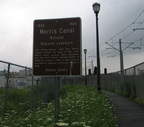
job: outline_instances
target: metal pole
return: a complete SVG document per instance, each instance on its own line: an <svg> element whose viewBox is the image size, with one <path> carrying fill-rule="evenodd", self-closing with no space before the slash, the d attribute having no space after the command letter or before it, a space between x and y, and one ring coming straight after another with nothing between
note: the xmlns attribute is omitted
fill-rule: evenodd
<svg viewBox="0 0 144 127"><path fill-rule="evenodd" d="M27 77L27 67L25 67L25 77Z"/></svg>
<svg viewBox="0 0 144 127"><path fill-rule="evenodd" d="M87 71L86 58L86 51L85 53L85 85L87 85Z"/></svg>
<svg viewBox="0 0 144 127"><path fill-rule="evenodd" d="M121 39L119 39L119 43L120 51L119 49L120 53L120 67L121 75L125 75L124 74L123 70L124 71L123 58L123 53L121 45Z"/></svg>
<svg viewBox="0 0 144 127"><path fill-rule="evenodd" d="M94 70L93 61L92 59L92 74L94 74Z"/></svg>
<svg viewBox="0 0 144 127"><path fill-rule="evenodd" d="M31 94L31 110L33 107L33 90L34 78L33 73L32 75L32 81Z"/></svg>
<svg viewBox="0 0 144 127"><path fill-rule="evenodd" d="M97 89L99 93L101 93L101 89L100 80L100 60L99 47L99 39L98 26L98 15L96 12L96 37L97 41L96 46L97 52L96 56L97 54Z"/></svg>
<svg viewBox="0 0 144 127"><path fill-rule="evenodd" d="M61 78L59 77L55 77L55 125L57 123L59 119L60 109L60 92ZM54 126L57 127L57 125Z"/></svg>
<svg viewBox="0 0 144 127"><path fill-rule="evenodd" d="M10 63L11 65L20 67L25 68L32 70L32 68L27 67L19 65L12 63ZM0 59L0 62L4 63L9 64L9 62L1 61Z"/></svg>
<svg viewBox="0 0 144 127"><path fill-rule="evenodd" d="M8 63L8 68L7 75L7 79L5 89L4 101L3 110L3 119L5 116L7 105L7 97L8 89L9 77L10 67L10 63Z"/></svg>

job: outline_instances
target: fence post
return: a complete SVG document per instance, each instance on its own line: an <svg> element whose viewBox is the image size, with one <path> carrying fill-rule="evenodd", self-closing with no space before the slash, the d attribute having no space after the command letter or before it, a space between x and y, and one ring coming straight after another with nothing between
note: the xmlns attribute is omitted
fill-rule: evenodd
<svg viewBox="0 0 144 127"><path fill-rule="evenodd" d="M3 110L3 119L5 116L7 105L7 97L8 89L9 77L10 67L10 63L8 63L8 68L7 75L7 79L5 89L4 101Z"/></svg>
<svg viewBox="0 0 144 127"><path fill-rule="evenodd" d="M32 81L31 94L31 110L33 107L33 90L34 78L33 73L32 75Z"/></svg>
<svg viewBox="0 0 144 127"><path fill-rule="evenodd" d="M56 123L57 123L59 119L60 109L60 91L61 81L61 77L55 77L55 127L57 127Z"/></svg>

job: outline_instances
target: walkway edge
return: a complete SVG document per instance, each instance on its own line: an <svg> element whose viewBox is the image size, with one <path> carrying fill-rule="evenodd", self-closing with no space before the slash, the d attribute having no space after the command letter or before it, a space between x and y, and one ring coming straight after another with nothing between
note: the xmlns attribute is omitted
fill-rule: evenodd
<svg viewBox="0 0 144 127"><path fill-rule="evenodd" d="M116 93L111 92L107 91L104 90L103 93L105 93L110 98L111 102L115 109L116 116L120 116L120 119L118 119L118 127L144 127L144 106L142 106L134 102L128 98L125 97Z"/></svg>

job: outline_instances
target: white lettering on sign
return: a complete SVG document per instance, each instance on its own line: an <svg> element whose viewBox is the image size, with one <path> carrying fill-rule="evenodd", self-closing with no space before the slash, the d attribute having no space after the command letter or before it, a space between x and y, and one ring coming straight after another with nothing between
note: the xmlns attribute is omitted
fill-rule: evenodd
<svg viewBox="0 0 144 127"><path fill-rule="evenodd" d="M40 34L57 34L57 30L55 29L40 29Z"/></svg>
<svg viewBox="0 0 144 127"><path fill-rule="evenodd" d="M41 42L41 45L44 46L55 45L55 42Z"/></svg>
<svg viewBox="0 0 144 127"><path fill-rule="evenodd" d="M71 41L69 42L58 42L55 44L60 45L73 45L73 42Z"/></svg>
<svg viewBox="0 0 144 127"><path fill-rule="evenodd" d="M74 33L74 27L72 28L66 28L68 29L61 28L59 29L59 33L61 34L65 34L68 33L66 34L73 33Z"/></svg>
<svg viewBox="0 0 144 127"><path fill-rule="evenodd" d="M60 28L58 29L60 30L54 29L40 29L39 33L40 31L40 34L57 34L59 30L59 32L61 34L71 34L75 32L75 28L73 27L71 28ZM50 39L64 39L65 38L61 36L59 37L55 37L53 38L52 35Z"/></svg>
<svg viewBox="0 0 144 127"><path fill-rule="evenodd" d="M55 69L45 69L45 71L52 72L52 71L55 72L57 70Z"/></svg>
<svg viewBox="0 0 144 127"><path fill-rule="evenodd" d="M37 27L41 28L46 26L43 24L38 24Z"/></svg>
<svg viewBox="0 0 144 127"><path fill-rule="evenodd" d="M65 72L69 71L66 69L62 69L58 68L57 70L58 72L62 72L67 71Z"/></svg>
<svg viewBox="0 0 144 127"><path fill-rule="evenodd" d="M59 45L73 45L73 41L68 41L70 42L61 41L63 42L40 42L41 46L46 46Z"/></svg>
<svg viewBox="0 0 144 127"><path fill-rule="evenodd" d="M51 41L52 40L56 40L60 39L60 40L65 38L63 37L65 36L50 36Z"/></svg>
<svg viewBox="0 0 144 127"><path fill-rule="evenodd" d="M77 22L70 22L69 25L72 26L76 26L77 24Z"/></svg>

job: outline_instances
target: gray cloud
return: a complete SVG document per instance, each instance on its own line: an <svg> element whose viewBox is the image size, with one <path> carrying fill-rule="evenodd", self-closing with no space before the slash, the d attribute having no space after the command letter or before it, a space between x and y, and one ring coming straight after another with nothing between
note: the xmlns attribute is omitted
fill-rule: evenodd
<svg viewBox="0 0 144 127"><path fill-rule="evenodd" d="M1 60L9 61L14 63L28 66L32 66L32 61L33 29L33 21L36 19L49 19L54 18L77 17L82 17L82 41L83 49L86 48L91 53L87 55L95 55L95 15L92 9L92 5L96 0L75 0L71 1L65 0L55 0L51 1L45 0L30 0L28 1L24 0L18 1L20 0L16 0L10 1L6 0L4 1L0 1L0 54ZM109 47L104 43L131 23L140 13L143 10L144 4L143 0L119 0L121 1L111 0L108 1L104 0L98 0L101 4L101 9L99 15L99 23L100 45L103 45L100 47L101 59L101 65L102 71L106 67L110 71L115 71L119 70L119 59L118 52L105 49ZM143 46L141 50L126 52L124 57L125 61L125 67L128 67L143 61L142 55L143 53ZM134 41L138 39L143 36L143 31L137 31L127 38L122 41ZM123 37L131 31L134 27L124 32L120 35L112 39L114 42L118 42L119 39ZM144 14L143 14L138 21L143 21ZM107 55L116 56L108 58ZM89 60L96 59L91 57L87 60ZM110 39L109 43L112 44L112 42ZM140 27L144 27L143 23ZM133 54L134 57L129 57ZM118 44L114 45L118 47ZM135 44L136 46L140 43ZM130 58L130 60L127 59Z"/></svg>

